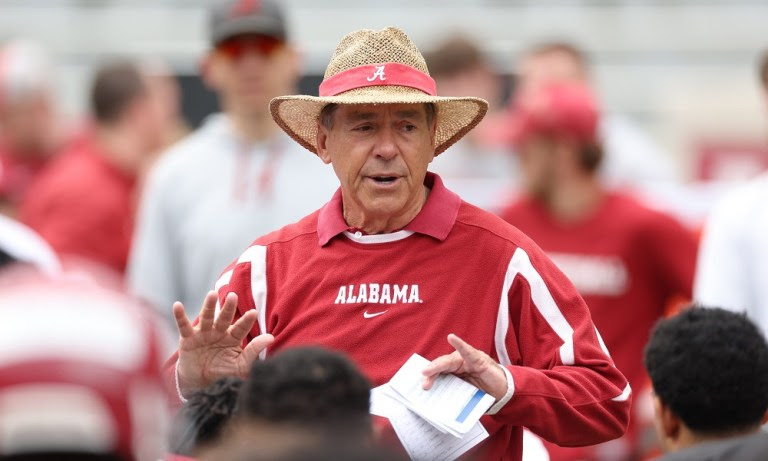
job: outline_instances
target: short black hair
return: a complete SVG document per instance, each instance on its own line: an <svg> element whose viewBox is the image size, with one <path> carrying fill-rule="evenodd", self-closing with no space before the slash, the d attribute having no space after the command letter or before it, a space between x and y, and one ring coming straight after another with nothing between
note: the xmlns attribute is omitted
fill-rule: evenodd
<svg viewBox="0 0 768 461"><path fill-rule="evenodd" d="M370 383L344 355L318 347L299 347L285 350L264 361L259 361L254 364L241 391L238 412L241 417L269 423L282 423L311 427L332 432L357 431L361 434L370 435L371 423L369 412L370 396Z"/></svg>
<svg viewBox="0 0 768 461"><path fill-rule="evenodd" d="M242 379L235 377L226 377L218 380L208 387L192 394L179 412L172 433L171 452L182 455L193 455L201 447L219 440L227 424L236 410L238 401L238 396L243 383Z"/></svg>
<svg viewBox="0 0 768 461"><path fill-rule="evenodd" d="M98 123L109 124L116 122L125 112L128 107L137 99L147 94L146 84L139 67L130 62L125 61L107 64L98 69L94 77L91 89L91 108L93 116Z"/></svg>
<svg viewBox="0 0 768 461"><path fill-rule="evenodd" d="M667 406L694 432L707 435L722 435L742 432L759 425L768 408L768 346L762 332L744 315L717 308L705 308L695 305L676 316L659 321L653 330L645 351L645 364L657 396Z"/></svg>

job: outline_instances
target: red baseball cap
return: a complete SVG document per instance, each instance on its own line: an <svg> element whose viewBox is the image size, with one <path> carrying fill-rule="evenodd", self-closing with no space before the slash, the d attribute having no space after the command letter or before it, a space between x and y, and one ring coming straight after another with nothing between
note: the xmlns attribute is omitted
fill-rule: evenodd
<svg viewBox="0 0 768 461"><path fill-rule="evenodd" d="M593 93L584 85L573 83L556 83L548 85L516 99L510 109L510 142L516 146L530 137L536 135L540 136L571 139L580 143L595 143L598 138L598 132L599 111Z"/></svg>

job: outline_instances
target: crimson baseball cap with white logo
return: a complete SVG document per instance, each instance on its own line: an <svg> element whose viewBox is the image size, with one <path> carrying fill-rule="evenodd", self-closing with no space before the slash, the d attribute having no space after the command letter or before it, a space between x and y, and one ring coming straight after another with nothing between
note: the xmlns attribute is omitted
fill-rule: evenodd
<svg viewBox="0 0 768 461"><path fill-rule="evenodd" d="M213 46L227 39L238 35L251 34L259 34L275 38L285 42L287 38L287 30L284 12L278 4L271 0L224 0L216 3L210 10L210 38Z"/></svg>
<svg viewBox="0 0 768 461"><path fill-rule="evenodd" d="M553 83L542 87L523 98L514 101L511 110L509 133L509 141L514 145L518 145L533 135L568 138L580 143L593 143L598 141L598 126L600 113L596 99L591 90L582 84L574 83Z"/></svg>

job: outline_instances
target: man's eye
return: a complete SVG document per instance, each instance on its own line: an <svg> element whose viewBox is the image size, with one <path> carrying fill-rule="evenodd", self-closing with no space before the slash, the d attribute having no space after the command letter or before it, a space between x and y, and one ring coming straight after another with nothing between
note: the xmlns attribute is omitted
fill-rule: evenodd
<svg viewBox="0 0 768 461"><path fill-rule="evenodd" d="M352 130L357 131L369 131L373 129L374 128L370 125L363 125L356 127Z"/></svg>
<svg viewBox="0 0 768 461"><path fill-rule="evenodd" d="M410 132L415 130L417 128L415 125L411 124L407 124L403 126L403 128L406 132Z"/></svg>

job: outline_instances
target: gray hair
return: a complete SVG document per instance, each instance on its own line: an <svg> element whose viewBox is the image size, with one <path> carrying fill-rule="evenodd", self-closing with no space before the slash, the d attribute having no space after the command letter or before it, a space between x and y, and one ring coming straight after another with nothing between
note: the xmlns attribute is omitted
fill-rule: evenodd
<svg viewBox="0 0 768 461"><path fill-rule="evenodd" d="M319 115L319 121L326 130L331 130L333 127L335 113L339 106L339 104L333 103L329 103L323 107ZM424 103L426 115L427 123L430 126L435 118L437 109L434 103Z"/></svg>

